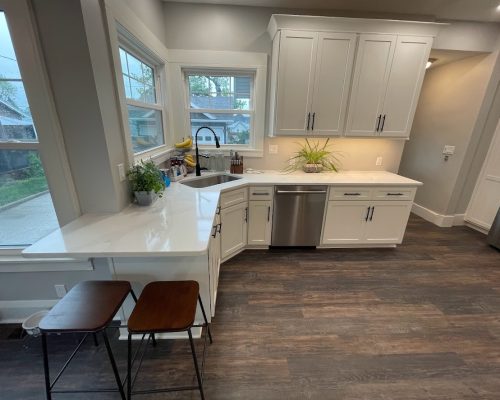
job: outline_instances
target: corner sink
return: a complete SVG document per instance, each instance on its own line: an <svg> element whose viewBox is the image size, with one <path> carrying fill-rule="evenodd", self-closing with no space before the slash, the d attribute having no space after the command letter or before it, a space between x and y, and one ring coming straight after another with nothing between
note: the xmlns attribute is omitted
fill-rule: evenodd
<svg viewBox="0 0 500 400"><path fill-rule="evenodd" d="M220 184L230 182L235 180L242 179L240 177L236 177L231 175L223 174L218 175L213 175L204 177L196 178L191 179L186 181L181 181L180 183L187 186L195 188L203 188Z"/></svg>

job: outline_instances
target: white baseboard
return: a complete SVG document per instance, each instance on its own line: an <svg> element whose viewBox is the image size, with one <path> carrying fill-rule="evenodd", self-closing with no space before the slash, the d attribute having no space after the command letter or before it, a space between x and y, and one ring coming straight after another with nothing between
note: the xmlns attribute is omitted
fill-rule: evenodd
<svg viewBox="0 0 500 400"><path fill-rule="evenodd" d="M450 227L455 226L464 225L464 220L465 214L446 215L438 213L434 211L415 203L414 203L412 207L412 212L424 219L440 227Z"/></svg>
<svg viewBox="0 0 500 400"><path fill-rule="evenodd" d="M58 299L53 299L49 300L14 300L0 301L0 323L22 323L27 317L36 312L39 311L52 308L58 301Z"/></svg>

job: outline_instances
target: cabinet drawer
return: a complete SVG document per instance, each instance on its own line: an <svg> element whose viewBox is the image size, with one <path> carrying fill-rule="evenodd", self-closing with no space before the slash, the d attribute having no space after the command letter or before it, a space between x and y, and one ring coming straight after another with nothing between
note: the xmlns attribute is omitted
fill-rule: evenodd
<svg viewBox="0 0 500 400"><path fill-rule="evenodd" d="M372 189L368 187L330 187L329 200L367 200L371 198Z"/></svg>
<svg viewBox="0 0 500 400"><path fill-rule="evenodd" d="M222 209L247 201L248 197L247 192L247 188L243 188L241 189L237 189L230 191L222 193L220 199L220 205L221 209Z"/></svg>
<svg viewBox="0 0 500 400"><path fill-rule="evenodd" d="M266 187L262 187L258 186L260 187L250 187L249 190L249 199L252 200L272 200L273 196L273 189L275 189L271 186Z"/></svg>
<svg viewBox="0 0 500 400"><path fill-rule="evenodd" d="M413 200L417 188L387 187L385 188L378 188L374 190L373 200Z"/></svg>

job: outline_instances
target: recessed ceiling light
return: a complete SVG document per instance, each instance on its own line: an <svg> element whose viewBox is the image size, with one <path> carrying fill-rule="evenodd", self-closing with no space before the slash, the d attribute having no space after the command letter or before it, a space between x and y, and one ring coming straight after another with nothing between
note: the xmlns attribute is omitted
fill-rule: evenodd
<svg viewBox="0 0 500 400"><path fill-rule="evenodd" d="M499 4L496 8L496 11L499 12L500 12L500 6Z"/></svg>

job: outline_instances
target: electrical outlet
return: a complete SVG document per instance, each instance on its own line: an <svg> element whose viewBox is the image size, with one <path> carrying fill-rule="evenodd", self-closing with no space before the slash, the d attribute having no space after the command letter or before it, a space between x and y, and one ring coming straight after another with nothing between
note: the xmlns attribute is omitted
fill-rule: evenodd
<svg viewBox="0 0 500 400"><path fill-rule="evenodd" d="M383 164L383 158L380 156L379 155L376 159L376 166L382 166Z"/></svg>
<svg viewBox="0 0 500 400"><path fill-rule="evenodd" d="M122 163L120 164L118 164L118 168L119 178L121 182L125 181L126 177L124 164Z"/></svg>
<svg viewBox="0 0 500 400"><path fill-rule="evenodd" d="M443 149L442 154L447 155L453 155L455 151L455 146L449 145L445 145Z"/></svg>
<svg viewBox="0 0 500 400"><path fill-rule="evenodd" d="M271 154L277 154L278 152L278 145L274 145L270 144L268 150L270 155Z"/></svg>
<svg viewBox="0 0 500 400"><path fill-rule="evenodd" d="M55 287L56 295L60 298L64 297L65 296L67 292L66 288L64 284L61 284L57 285L56 283Z"/></svg>

